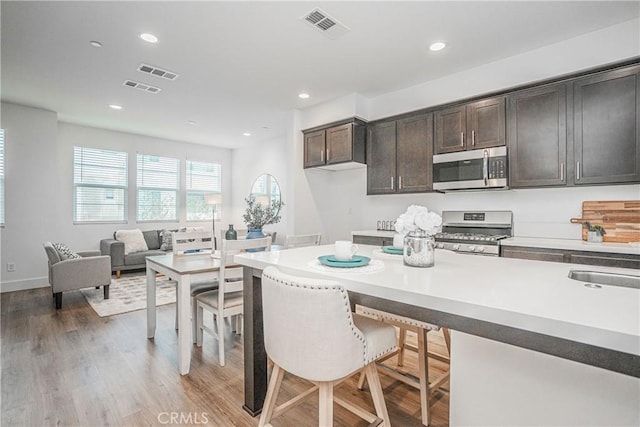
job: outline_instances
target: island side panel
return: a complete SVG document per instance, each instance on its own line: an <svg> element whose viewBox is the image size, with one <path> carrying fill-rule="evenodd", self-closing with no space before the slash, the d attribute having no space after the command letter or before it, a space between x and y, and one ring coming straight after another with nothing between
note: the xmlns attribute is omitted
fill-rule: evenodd
<svg viewBox="0 0 640 427"><path fill-rule="evenodd" d="M486 426L525 425L548 426L569 425L592 426L617 425L640 425L640 379L626 375L456 331L452 331L451 364L450 426L481 425Z"/></svg>

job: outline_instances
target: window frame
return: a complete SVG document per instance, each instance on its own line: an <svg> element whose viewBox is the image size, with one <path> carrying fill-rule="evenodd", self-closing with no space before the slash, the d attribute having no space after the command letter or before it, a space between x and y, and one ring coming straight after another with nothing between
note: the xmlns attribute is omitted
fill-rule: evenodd
<svg viewBox="0 0 640 427"><path fill-rule="evenodd" d="M72 158L73 190L73 211L72 216L74 225L91 224L119 224L128 223L129 165L129 152L123 151L83 146L74 146ZM124 185L115 185L88 183L76 182L76 165L86 165L85 161L77 162L76 159L77 149L82 150L88 150L98 152L107 152L116 153L119 155L124 155L124 165L120 168L124 173ZM88 220L82 220L78 219L78 188L98 188L116 190L123 190L122 213L122 219L110 219ZM110 169L114 169L112 166Z"/></svg>
<svg viewBox="0 0 640 427"><path fill-rule="evenodd" d="M187 159L185 165L185 218L187 222L195 222L212 221L212 217L211 213L214 212L215 216L214 221L222 221L222 213L223 203L221 202L215 204L215 209L209 208L205 218L190 219L189 200L190 194L201 195L206 200L207 195L218 195L222 200L222 164L215 162L206 162ZM198 164L206 166L213 166L214 170L214 174L211 178L218 181L217 184L217 190L215 188L207 190L203 189L196 189L192 188L193 179L194 177L192 172L193 168L193 164ZM218 172L217 177L215 175L215 168ZM201 176L206 174L200 174Z"/></svg>
<svg viewBox="0 0 640 427"><path fill-rule="evenodd" d="M180 209L181 205L180 201L181 193L180 179L181 163L179 158L148 154L137 152L136 155L136 210L135 214L136 218L136 223L180 223ZM175 217L171 219L158 218L146 219L141 219L139 215L141 206L140 201L140 191L148 191L174 192L175 196ZM176 184L175 188L167 187L151 186L141 185L141 180L144 180L144 172L141 176L140 162L141 158L157 158L165 161L170 160L175 163L176 168L175 173ZM158 170L155 172L165 173L172 172L168 170Z"/></svg>

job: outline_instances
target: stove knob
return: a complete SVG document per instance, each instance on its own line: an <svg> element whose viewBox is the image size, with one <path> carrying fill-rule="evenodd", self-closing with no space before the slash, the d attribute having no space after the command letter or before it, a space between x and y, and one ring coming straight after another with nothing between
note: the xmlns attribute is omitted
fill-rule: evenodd
<svg viewBox="0 0 640 427"><path fill-rule="evenodd" d="M458 251L460 249L460 245L458 244L454 244L452 247L452 248L454 251Z"/></svg>
<svg viewBox="0 0 640 427"><path fill-rule="evenodd" d="M444 243L437 243L436 247L441 249L444 248Z"/></svg>
<svg viewBox="0 0 640 427"><path fill-rule="evenodd" d="M470 252L474 252L476 248L473 246L469 246L469 248L468 248Z"/></svg>
<svg viewBox="0 0 640 427"><path fill-rule="evenodd" d="M478 246L477 251L482 253L483 251L484 253L485 248L483 247L479 247Z"/></svg>

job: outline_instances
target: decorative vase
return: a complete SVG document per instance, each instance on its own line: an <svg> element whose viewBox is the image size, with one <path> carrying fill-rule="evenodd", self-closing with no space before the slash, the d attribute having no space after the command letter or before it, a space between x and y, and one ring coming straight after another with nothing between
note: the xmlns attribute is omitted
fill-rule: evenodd
<svg viewBox="0 0 640 427"><path fill-rule="evenodd" d="M254 239L267 237L264 234L261 229L255 229L249 228L246 237L246 239ZM245 250L248 252L256 252L263 251L266 249L264 248L252 248Z"/></svg>
<svg viewBox="0 0 640 427"><path fill-rule="evenodd" d="M588 231L587 234L587 240L588 242L601 243L603 242L603 236L599 233L596 231Z"/></svg>
<svg viewBox="0 0 640 427"><path fill-rule="evenodd" d="M404 240L403 259L405 265L416 267L433 267L435 260L435 239L421 230L410 232L406 235Z"/></svg>
<svg viewBox="0 0 640 427"><path fill-rule="evenodd" d="M225 239L228 240L237 240L237 232L234 230L233 225L234 224L229 224L229 229L226 231L225 235Z"/></svg>

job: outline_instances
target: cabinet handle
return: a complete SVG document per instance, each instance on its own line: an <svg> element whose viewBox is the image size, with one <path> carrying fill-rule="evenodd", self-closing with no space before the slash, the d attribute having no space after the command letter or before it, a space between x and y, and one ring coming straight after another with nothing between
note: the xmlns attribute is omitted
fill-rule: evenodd
<svg viewBox="0 0 640 427"><path fill-rule="evenodd" d="M464 146L464 132L461 132L461 145Z"/></svg>
<svg viewBox="0 0 640 427"><path fill-rule="evenodd" d="M320 151L321 157L321 162L324 162L324 150L321 149Z"/></svg>
<svg viewBox="0 0 640 427"><path fill-rule="evenodd" d="M472 146L475 146L475 130L472 130Z"/></svg>
<svg viewBox="0 0 640 427"><path fill-rule="evenodd" d="M560 181L564 181L564 162L561 162L560 165Z"/></svg>
<svg viewBox="0 0 640 427"><path fill-rule="evenodd" d="M402 188L402 176L399 176L398 179L398 190L401 190Z"/></svg>
<svg viewBox="0 0 640 427"><path fill-rule="evenodd" d="M394 178L395 177L391 176L391 189L394 190Z"/></svg>
<svg viewBox="0 0 640 427"><path fill-rule="evenodd" d="M576 165L576 180L580 180L580 162L578 161Z"/></svg>

